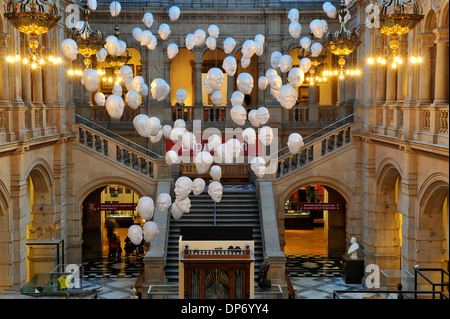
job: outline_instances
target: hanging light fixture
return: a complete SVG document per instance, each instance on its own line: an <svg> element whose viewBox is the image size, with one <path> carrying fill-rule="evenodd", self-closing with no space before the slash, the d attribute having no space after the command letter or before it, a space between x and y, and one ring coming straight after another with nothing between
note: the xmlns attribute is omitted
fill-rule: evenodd
<svg viewBox="0 0 450 319"><path fill-rule="evenodd" d="M298 50L298 52L297 56L300 60L304 58L308 58L311 62L311 67L309 71L310 76L308 78L307 76L307 81L311 84L313 84L315 79L320 82L325 82L327 78L323 78L316 76L315 77L315 73L322 70L323 68L323 63L326 58L326 54L325 50L322 50L319 55L315 56L313 56L311 50L300 47ZM314 35L311 31L310 36L310 38L316 42L317 42L317 37L316 39Z"/></svg>
<svg viewBox="0 0 450 319"><path fill-rule="evenodd" d="M3 14L13 26L22 33L29 35L30 39L28 42L28 46L31 50L31 54L30 58L22 57L18 54L15 54L6 58L8 62L21 62L25 64L30 63L32 69L34 69L46 62L42 55L39 58L38 48L41 46L38 40L38 36L46 33L54 27L61 18L58 14L58 11L55 3L51 0L10 0L7 5L7 11ZM49 62L54 64L58 64L61 62L61 58L51 54L48 58Z"/></svg>
<svg viewBox="0 0 450 319"><path fill-rule="evenodd" d="M116 82L120 82L119 74L120 68L126 64L131 58L128 48L126 48L125 52L121 55L114 55L108 54L105 60L108 64L114 67L114 72L116 76ZM115 25L114 30L115 30L114 34L118 40L120 35L120 34L118 25Z"/></svg>
<svg viewBox="0 0 450 319"><path fill-rule="evenodd" d="M325 38L326 38L324 45L330 49L331 53L339 57L338 63L339 65L339 78L343 80L345 72L344 67L346 62L345 57L353 53L356 48L361 42L359 39L359 35L356 30L350 31L346 28L345 23L345 17L348 12L345 4L343 0L341 0L340 7L338 14L340 18L340 28L335 32L328 32Z"/></svg>
<svg viewBox="0 0 450 319"><path fill-rule="evenodd" d="M88 20L90 13L86 0L86 3L83 7L83 17L82 26L80 29L72 28L72 38L76 41L78 48L78 53L84 56L84 64L86 69L91 68L91 56L96 54L103 46L105 42L104 39L104 34L100 31L93 31L90 26Z"/></svg>

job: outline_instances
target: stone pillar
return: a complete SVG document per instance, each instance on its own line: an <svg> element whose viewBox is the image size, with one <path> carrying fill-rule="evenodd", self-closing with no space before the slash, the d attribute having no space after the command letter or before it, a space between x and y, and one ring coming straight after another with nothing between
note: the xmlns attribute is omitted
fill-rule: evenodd
<svg viewBox="0 0 450 319"><path fill-rule="evenodd" d="M393 58L388 58L387 62L386 71L386 104L392 104L396 101L397 85L397 68L392 68L392 63L394 62Z"/></svg>
<svg viewBox="0 0 450 319"><path fill-rule="evenodd" d="M438 28L433 31L436 35L436 63L434 104L443 105L448 104L449 96L448 86L449 76L449 47L448 28Z"/></svg>
<svg viewBox="0 0 450 319"><path fill-rule="evenodd" d="M8 87L9 89L8 80L8 64L3 61L0 64L0 105L5 104L7 104L9 100L9 92ZM2 57L6 57L7 55L7 44L8 34L4 32L0 33L0 56Z"/></svg>
<svg viewBox="0 0 450 319"><path fill-rule="evenodd" d="M431 40L434 38L434 34L421 34L421 48L420 55L422 59L422 63L420 64L419 73L418 102L419 104L424 105L431 103L431 80L432 72L431 67L432 65L431 60L432 56L433 44Z"/></svg>
<svg viewBox="0 0 450 319"><path fill-rule="evenodd" d="M166 58L164 62L164 79L171 87L170 78L171 60L168 58ZM164 102L170 104L171 106L171 94L168 94Z"/></svg>
<svg viewBox="0 0 450 319"><path fill-rule="evenodd" d="M407 88L407 72L408 62L405 58L403 62L403 63L398 65L397 76L397 85L396 83L397 89L396 96L397 104L401 104L406 100ZM400 52L407 52L407 42L405 41L401 41L400 44ZM404 55L407 56L407 54Z"/></svg>
<svg viewBox="0 0 450 319"><path fill-rule="evenodd" d="M309 86L309 94L308 105L311 106L317 106L317 96L316 98L317 92L317 87L316 83L311 84Z"/></svg>
<svg viewBox="0 0 450 319"><path fill-rule="evenodd" d="M383 105L386 99L386 66L382 65L378 65L377 67L376 74L376 88L375 101L375 105L379 106Z"/></svg>
<svg viewBox="0 0 450 319"><path fill-rule="evenodd" d="M231 106L231 97L235 89L234 82L235 82L234 78L235 80L234 76L229 76L228 74L227 83L227 106Z"/></svg>
<svg viewBox="0 0 450 319"><path fill-rule="evenodd" d="M196 60L194 61L195 65L195 105L200 107L203 103L202 102L202 61L200 60Z"/></svg>
<svg viewBox="0 0 450 319"><path fill-rule="evenodd" d="M262 59L258 59L258 66L259 76L265 76L265 61ZM258 90L258 104L256 105L260 106L264 105L265 99L265 94L266 90ZM254 86L257 87L259 78L254 80L255 84Z"/></svg>
<svg viewBox="0 0 450 319"><path fill-rule="evenodd" d="M29 64L22 64L22 98L25 104L26 105L30 105L32 100L31 83L31 78L30 73L31 69Z"/></svg>
<svg viewBox="0 0 450 319"><path fill-rule="evenodd" d="M42 72L40 67L39 65L36 69L32 70L31 69L32 89L32 101L34 106L42 106L43 104L43 97L42 76Z"/></svg>

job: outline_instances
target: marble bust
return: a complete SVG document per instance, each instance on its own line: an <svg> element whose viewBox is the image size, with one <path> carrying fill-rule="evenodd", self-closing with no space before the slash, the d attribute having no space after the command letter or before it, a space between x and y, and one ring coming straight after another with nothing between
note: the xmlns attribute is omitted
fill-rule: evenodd
<svg viewBox="0 0 450 319"><path fill-rule="evenodd" d="M359 244L357 242L355 237L352 237L350 243L351 241L351 244L348 250L348 255L349 255L351 259L358 259L357 252L359 248Z"/></svg>

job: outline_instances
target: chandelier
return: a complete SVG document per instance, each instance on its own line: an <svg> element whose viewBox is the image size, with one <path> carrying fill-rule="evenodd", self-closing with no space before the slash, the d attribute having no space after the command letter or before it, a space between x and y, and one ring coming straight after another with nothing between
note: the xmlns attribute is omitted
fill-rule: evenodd
<svg viewBox="0 0 450 319"><path fill-rule="evenodd" d="M7 5L7 9L4 15L15 28L21 32L30 36L30 40L28 41L28 45L31 51L31 56L30 61L26 58L16 54L12 56L7 55L7 62L19 62L26 63L30 62L33 70L40 64L44 64L45 60L41 57L39 60L37 51L40 45L38 40L38 36L46 33L54 27L61 18L58 14L58 11L55 3L51 0L10 0ZM58 64L61 62L61 58L56 56L51 55L48 60L54 64Z"/></svg>
<svg viewBox="0 0 450 319"><path fill-rule="evenodd" d="M86 3L83 8L83 16L82 27L78 29L74 28L72 30L72 38L76 41L78 48L78 53L84 56L84 64L86 69L91 68L91 56L96 54L104 45L104 34L99 31L93 31L90 26L88 20L90 12Z"/></svg>
<svg viewBox="0 0 450 319"><path fill-rule="evenodd" d="M359 39L359 35L356 30L350 31L346 28L345 23L345 17L348 11L344 2L342 1L340 5L340 9L338 12L340 19L340 28L335 32L328 32L325 38L326 38L324 45L330 49L331 53L339 57L338 63L339 65L339 78L343 79L345 74L344 70L344 66L346 62L345 57L353 53L357 46L361 43Z"/></svg>
<svg viewBox="0 0 450 319"><path fill-rule="evenodd" d="M376 27L379 32L390 37L389 44L389 48L391 51L389 55L393 59L391 67L394 68L403 63L402 57L398 54L399 44L398 36L407 33L417 26L417 25L423 18L421 5L413 0L381 0L377 4L379 23ZM378 57L376 59L371 56L367 59L369 64L373 64L376 62L383 65L387 64L386 58L382 52L377 52ZM412 64L421 63L422 59L420 56L412 55L409 60Z"/></svg>

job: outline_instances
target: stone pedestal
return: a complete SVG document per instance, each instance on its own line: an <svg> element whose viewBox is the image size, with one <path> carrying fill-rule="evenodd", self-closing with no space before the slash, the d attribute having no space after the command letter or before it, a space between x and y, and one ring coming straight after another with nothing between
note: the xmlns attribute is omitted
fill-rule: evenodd
<svg viewBox="0 0 450 319"><path fill-rule="evenodd" d="M361 284L364 276L364 260L363 258L353 259L347 256L342 256L344 269L343 274L343 279L346 284Z"/></svg>

